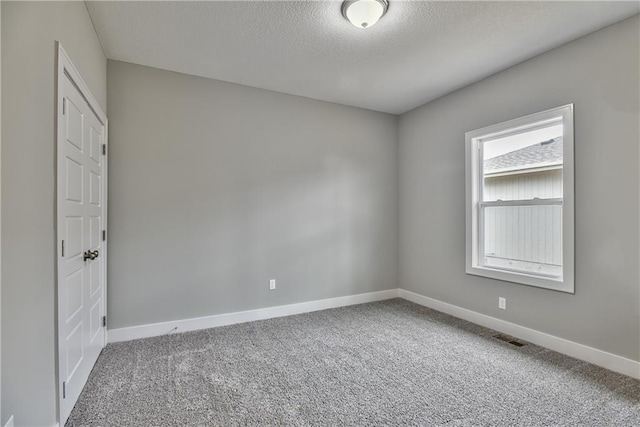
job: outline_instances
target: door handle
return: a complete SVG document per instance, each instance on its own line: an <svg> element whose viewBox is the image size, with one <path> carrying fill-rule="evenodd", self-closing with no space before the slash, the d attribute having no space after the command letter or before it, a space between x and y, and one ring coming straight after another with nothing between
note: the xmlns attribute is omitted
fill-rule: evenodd
<svg viewBox="0 0 640 427"><path fill-rule="evenodd" d="M92 260L96 259L99 255L99 254L98 250L93 251L89 250L87 251L85 251L83 255L83 261L86 261L87 259Z"/></svg>

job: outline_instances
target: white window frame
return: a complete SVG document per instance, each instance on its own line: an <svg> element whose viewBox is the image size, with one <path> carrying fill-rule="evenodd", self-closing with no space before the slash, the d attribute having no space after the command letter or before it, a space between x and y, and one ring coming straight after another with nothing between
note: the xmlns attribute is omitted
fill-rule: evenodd
<svg viewBox="0 0 640 427"><path fill-rule="evenodd" d="M574 257L575 245L574 222L574 144L573 103L465 133L466 160L466 273L489 278L570 293L575 291L574 281L575 271ZM563 126L563 197L556 199L535 199L512 201L482 201L483 157L482 149L484 142L517 134L543 127L561 119ZM484 249L482 231L482 215L484 208L495 206L538 206L541 205L562 205L562 276L555 276L518 271L486 266L481 263L481 256Z"/></svg>

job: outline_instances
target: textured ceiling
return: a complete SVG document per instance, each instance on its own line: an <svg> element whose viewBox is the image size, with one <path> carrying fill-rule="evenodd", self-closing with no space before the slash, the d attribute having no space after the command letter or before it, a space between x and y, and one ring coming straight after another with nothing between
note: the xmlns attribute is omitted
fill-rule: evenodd
<svg viewBox="0 0 640 427"><path fill-rule="evenodd" d="M640 12L640 2L496 2L406 1L390 0L389 12L373 27L365 30L354 27L341 16L341 2L323 1L113 2L88 2L88 8L108 58L384 112L399 114L571 40Z"/></svg>

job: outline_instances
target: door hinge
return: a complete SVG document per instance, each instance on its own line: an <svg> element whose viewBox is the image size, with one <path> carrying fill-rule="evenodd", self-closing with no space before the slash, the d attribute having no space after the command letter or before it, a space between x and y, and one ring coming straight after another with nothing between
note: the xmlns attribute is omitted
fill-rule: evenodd
<svg viewBox="0 0 640 427"><path fill-rule="evenodd" d="M62 113L64 116L66 112L66 98L63 98Z"/></svg>
<svg viewBox="0 0 640 427"><path fill-rule="evenodd" d="M64 256L64 252L65 254L64 250L65 246L64 248L64 240L62 240L61 247L61 252L63 258Z"/></svg>
<svg viewBox="0 0 640 427"><path fill-rule="evenodd" d="M106 155L106 144L103 144L102 147L103 155Z"/></svg>
<svg viewBox="0 0 640 427"><path fill-rule="evenodd" d="M62 395L63 399L66 398L66 382L63 382L62 387L63 390L62 391L63 397Z"/></svg>
<svg viewBox="0 0 640 427"><path fill-rule="evenodd" d="M106 241L106 230L102 230L102 240L105 241Z"/></svg>
<svg viewBox="0 0 640 427"><path fill-rule="evenodd" d="M102 326L105 327L107 326L107 317L105 316L103 316L102 321Z"/></svg>

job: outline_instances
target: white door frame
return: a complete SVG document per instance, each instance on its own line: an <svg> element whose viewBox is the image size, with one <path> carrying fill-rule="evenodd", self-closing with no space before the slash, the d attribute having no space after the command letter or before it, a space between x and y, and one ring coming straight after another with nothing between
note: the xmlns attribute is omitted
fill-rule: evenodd
<svg viewBox="0 0 640 427"><path fill-rule="evenodd" d="M1 277L1 252L2 254L1 245L1 215L0 217L0 309L1 307L1 294L2 290ZM2 145L1 140L1 121L2 112L1 101L0 102L0 165L1 163L1 149ZM1 308L0 311L0 366L2 365L1 362ZM2 8L0 3L0 37L1 35L1 24L2 20L1 13ZM3 420L2 415L2 409L0 403L0 423ZM1 48L0 50L0 71L1 69ZM1 210L1 190L0 192L0 212ZM2 402L1 393L1 386L0 389L0 402ZM0 370L0 385L1 383L1 368ZM0 100L2 99L1 94L1 88L0 91ZM0 48L1 46L1 36L0 38ZM0 73L0 83L1 81L1 71ZM0 189L1 187L1 177L0 179ZM0 178L1 176L1 167L0 169Z"/></svg>
<svg viewBox="0 0 640 427"><path fill-rule="evenodd" d="M56 106L56 169L55 173L56 183L55 193L56 205L56 244L56 269L55 273L56 293L56 335L55 339L56 345L56 372L57 394L57 417L59 425L63 425L67 420L61 420L61 411L63 387L60 377L62 355L59 344L61 328L59 312L60 304L58 286L59 286L58 263L62 236L57 235L60 222L58 195L58 176L60 157L59 149L65 137L62 133L64 128L61 124L63 119L63 87L67 76L77 88L104 127L104 144L108 144L108 120L106 115L71 61L60 42L56 42L57 47ZM103 257L102 269L103 297L103 313L106 317L107 310L107 240L103 242L101 257ZM103 197L102 213L104 230L107 230L107 208L108 156L104 156L103 173L104 178L102 191ZM102 348L107 345L107 330L105 326L102 330Z"/></svg>

